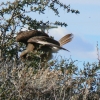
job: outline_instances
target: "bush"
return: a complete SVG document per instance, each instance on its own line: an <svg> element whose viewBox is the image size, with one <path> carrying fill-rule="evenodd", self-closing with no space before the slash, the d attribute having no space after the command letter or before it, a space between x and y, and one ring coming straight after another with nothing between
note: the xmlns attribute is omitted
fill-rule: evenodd
<svg viewBox="0 0 100 100"><path fill-rule="evenodd" d="M98 72L100 71L100 66L95 63L91 64L88 63L84 64L84 68L79 70L77 65L76 67L75 63L78 61L73 61L70 59L66 59L68 60L61 59L60 62L54 60L44 64L45 65L40 67L42 68L37 71L33 68L35 67L34 65L28 66L22 62L18 61L18 63L12 61L8 62L8 61L0 63L0 99L3 100L7 99L8 100L99 100L100 96L100 77ZM40 66L40 62L38 65L38 69Z"/></svg>

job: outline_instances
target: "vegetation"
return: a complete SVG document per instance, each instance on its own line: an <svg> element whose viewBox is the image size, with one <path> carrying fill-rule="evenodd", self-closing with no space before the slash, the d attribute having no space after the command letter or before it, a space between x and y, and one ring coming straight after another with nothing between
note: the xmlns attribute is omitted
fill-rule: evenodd
<svg viewBox="0 0 100 100"><path fill-rule="evenodd" d="M40 27L44 26L48 27L50 25L50 21L44 22L42 20L34 19L27 14L32 13L34 13L39 12L39 14L45 14L45 10L48 8L52 10L55 14L56 16L60 16L58 6L64 9L69 13L70 12L77 14L79 14L78 10L71 9L69 4L68 6L61 3L60 1L56 0L16 0L13 2L9 2L3 3L3 1L0 5L0 30L1 34L0 39L0 48L1 52L0 63L0 100L99 100L100 98L100 72L99 74L100 68L100 64L98 63L84 63L83 65L83 69L78 69L78 67L75 63L79 61L73 61L70 57L69 59L65 59L59 58L59 62L56 58L56 60L52 60L43 64L41 63L39 58L33 55L32 54L33 60L31 61L25 60L27 61L22 62L19 57L19 52L23 51L25 49L25 45L20 43L20 44L17 43L15 39L17 32L21 30L23 28L27 26L29 30L33 29L37 29ZM62 22L56 21L52 24L59 26L67 26L67 24ZM98 62L99 60L99 54L98 56ZM97 50L98 52L98 48L97 46Z"/></svg>

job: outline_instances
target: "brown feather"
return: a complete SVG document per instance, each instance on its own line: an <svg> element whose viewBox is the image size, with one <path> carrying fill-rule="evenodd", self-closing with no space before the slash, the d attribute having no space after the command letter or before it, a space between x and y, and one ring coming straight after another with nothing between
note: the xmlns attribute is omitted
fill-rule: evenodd
<svg viewBox="0 0 100 100"><path fill-rule="evenodd" d="M67 43L71 41L73 37L73 34L68 34L66 35L59 40L60 46L62 46Z"/></svg>
<svg viewBox="0 0 100 100"><path fill-rule="evenodd" d="M16 41L19 42L27 43L27 40L32 37L37 36L44 36L48 37L50 36L45 33L40 31L35 30L31 30L29 31L22 31L18 33L16 37Z"/></svg>

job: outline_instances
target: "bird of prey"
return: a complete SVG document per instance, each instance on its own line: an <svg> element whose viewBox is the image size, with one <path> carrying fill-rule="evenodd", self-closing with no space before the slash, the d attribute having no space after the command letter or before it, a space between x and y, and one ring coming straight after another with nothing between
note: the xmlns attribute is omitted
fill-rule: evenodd
<svg viewBox="0 0 100 100"><path fill-rule="evenodd" d="M45 52L45 53L40 55L43 60L45 56L49 61L52 57L52 53L56 53L57 51L61 49L63 50L70 51L62 47L63 45L71 41L73 37L73 34L68 34L66 35L63 37L58 41L57 41L52 38L44 36L36 36L31 38L27 41L28 45L27 49L26 50L22 52L21 56L22 58L24 54L25 55L30 52L34 52L32 51L36 48L37 44L38 46L41 45L39 49L38 47L38 50L41 50ZM31 50L30 48L31 46Z"/></svg>
<svg viewBox="0 0 100 100"><path fill-rule="evenodd" d="M30 30L32 31L23 31L19 32L16 38L17 43L18 42L21 42L26 44L26 50L23 51L20 56L22 58L26 58L26 55L31 52L35 52L37 50L41 50L45 52L39 56L41 56L41 58L42 58L46 56L47 57L48 55L48 59L51 59L52 57L52 53L54 53L61 49L64 50L69 51L61 46L63 46L63 45L71 41L73 37L73 34L68 34L63 37L58 41L55 40L45 33L40 31L34 30Z"/></svg>
<svg viewBox="0 0 100 100"><path fill-rule="evenodd" d="M43 62L45 58L47 61L51 59L52 57L52 53L56 53L60 50L62 49L63 50L70 51L62 47L63 45L71 41L73 37L73 34L68 34L66 35L63 37L58 41L57 41L52 38L44 36L36 36L31 38L26 42L33 44L34 46L34 43L38 45L42 45L41 46L38 50L40 49L41 50L45 52L39 56L43 59L42 60Z"/></svg>

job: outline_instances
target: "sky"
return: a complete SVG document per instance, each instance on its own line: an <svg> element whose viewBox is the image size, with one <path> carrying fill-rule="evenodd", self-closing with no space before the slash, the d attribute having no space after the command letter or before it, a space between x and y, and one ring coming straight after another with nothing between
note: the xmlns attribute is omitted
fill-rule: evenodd
<svg viewBox="0 0 100 100"><path fill-rule="evenodd" d="M86 62L90 61L88 62L92 63L93 62L98 62L97 57L98 59L97 52L97 40L98 42L98 47L100 47L100 0L80 0L59 0L63 3L67 5L71 4L70 5L72 9L75 9L80 11L80 14L74 14L70 13L66 14L66 11L61 10L61 15L59 19L60 21L65 22L69 25L66 28L62 27L58 27L60 28L50 30L49 33L59 40L60 38L66 34L71 33L73 33L74 37L72 41L72 42L69 43L63 46L66 48L71 51L70 52L70 53L65 51L61 51L58 53L62 55L66 58L69 58L71 55L71 58L75 60L79 60L81 64L85 61Z"/></svg>
<svg viewBox="0 0 100 100"><path fill-rule="evenodd" d="M71 51L67 53L65 52L67 51L61 51L60 53L68 58L70 56L74 59L83 62L88 62L88 61L92 63L93 62L98 61L97 58L98 58L97 53L97 40L98 42L98 47L100 47L100 0L69 0L59 0L62 2L67 5L70 4L71 8L76 9L78 9L80 12L80 14L76 15L71 13L65 14L65 12L61 10L62 16L59 18L63 21L67 22L68 26L66 28L62 28L60 27L57 29L50 30L50 33L53 34L59 33L59 38L65 34L69 33L73 33L74 34L74 38L73 38L72 42L69 43L63 46L66 48Z"/></svg>
<svg viewBox="0 0 100 100"><path fill-rule="evenodd" d="M31 15L33 19L41 20L46 21L50 20L49 21L53 22L57 20L60 21L67 23L69 25L66 27L59 27L54 29L50 29L48 34L54 36L55 39L58 40L65 35L69 33L72 33L74 36L73 40L69 43L63 46L64 47L70 51L71 52L68 52L61 50L55 55L60 55L64 57L65 58L70 58L70 56L73 60L77 60L80 61L80 64L83 64L84 61L87 62L89 61L90 63L94 62L98 62L97 57L97 40L98 42L98 46L100 49L100 0L59 0L63 3L67 5L71 4L70 5L70 6L72 9L79 10L80 12L80 14L78 14L66 13L66 11L62 9L58 8L60 17L56 16L55 15L51 10L47 8L46 12L47 13L43 15L41 14L36 13L32 15ZM0 0L0 2L5 1L5 2L8 0ZM15 0L11 0L9 1L13 1Z"/></svg>

